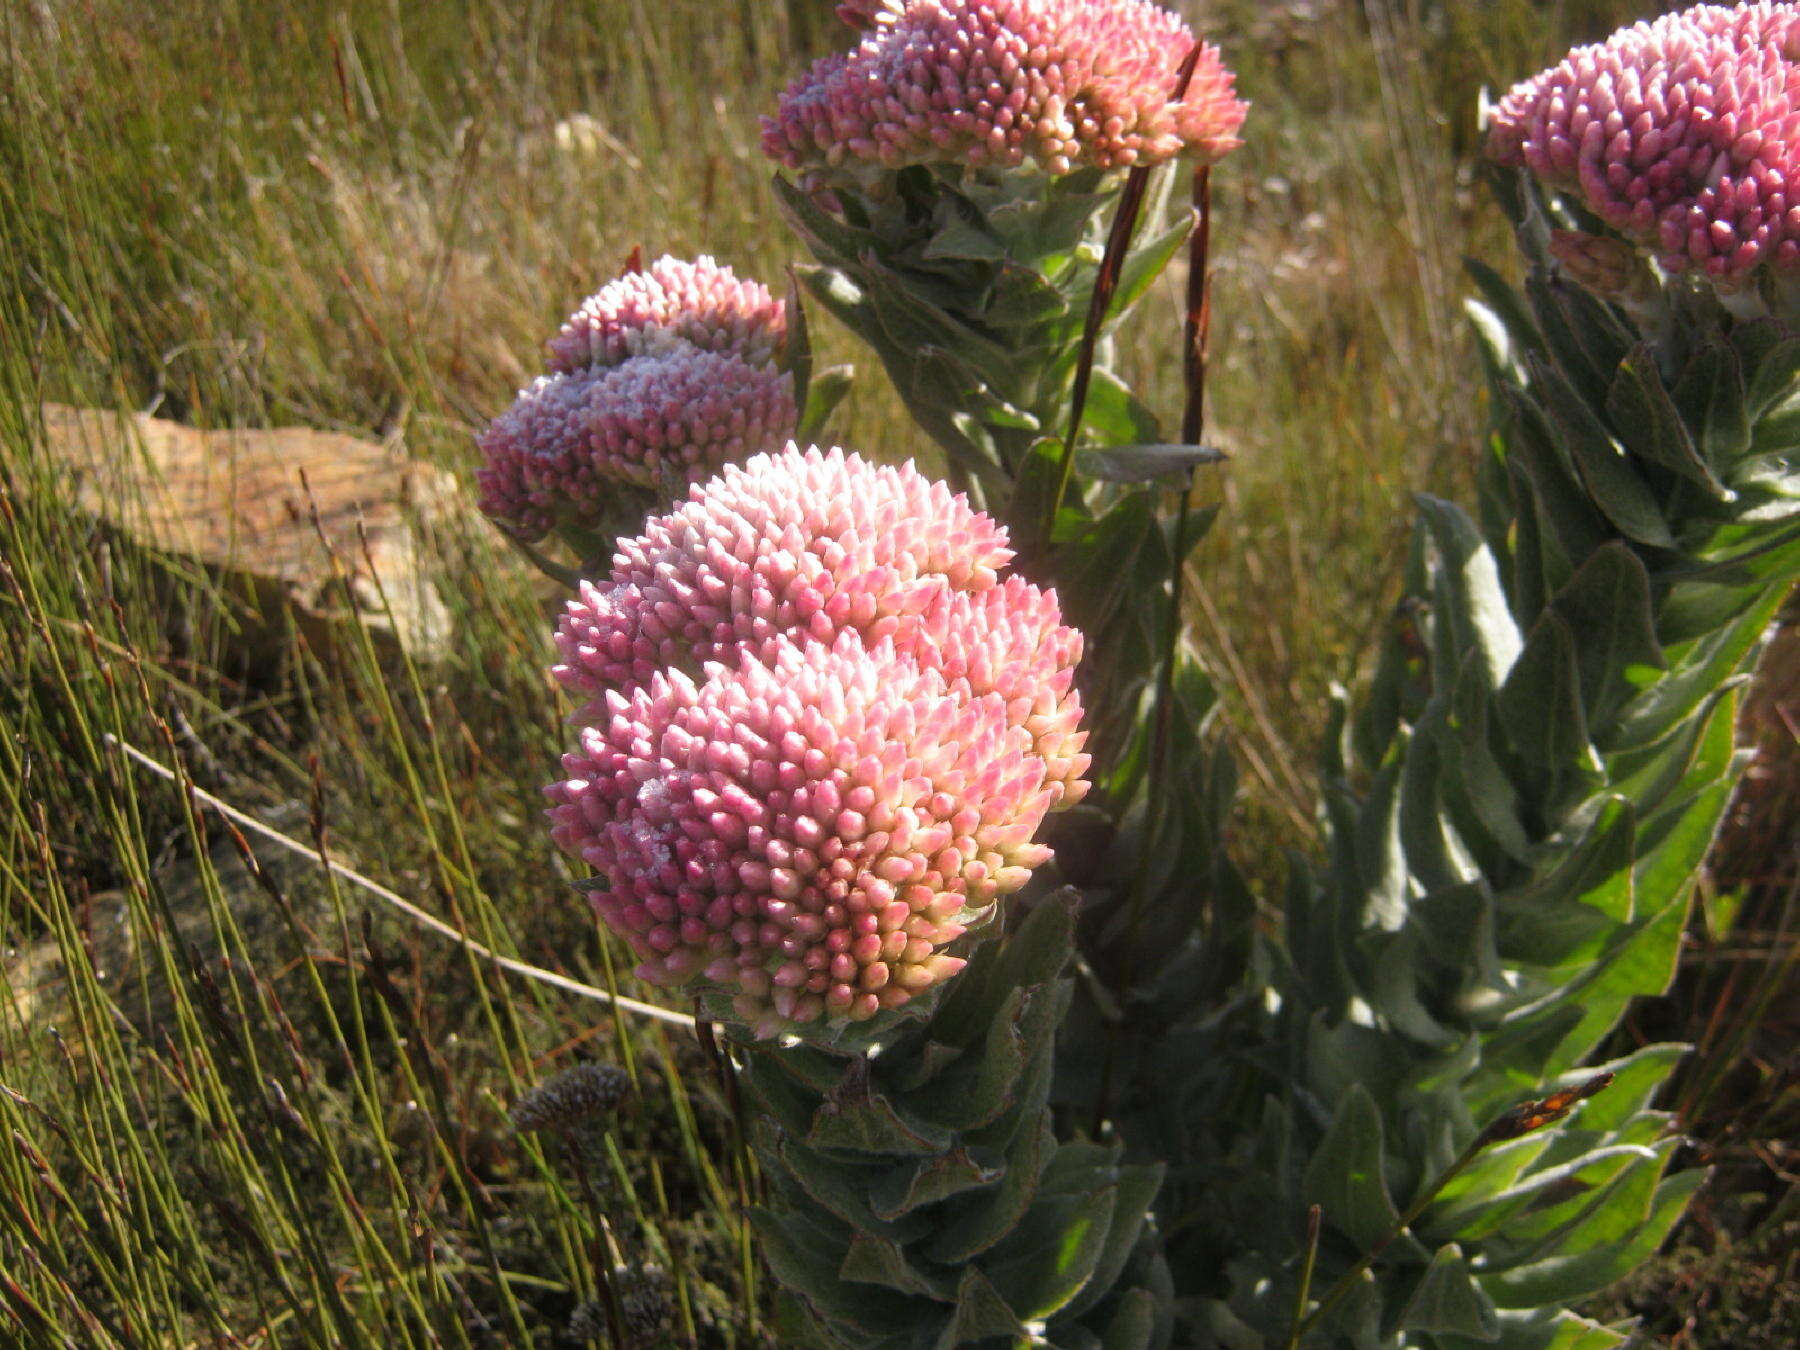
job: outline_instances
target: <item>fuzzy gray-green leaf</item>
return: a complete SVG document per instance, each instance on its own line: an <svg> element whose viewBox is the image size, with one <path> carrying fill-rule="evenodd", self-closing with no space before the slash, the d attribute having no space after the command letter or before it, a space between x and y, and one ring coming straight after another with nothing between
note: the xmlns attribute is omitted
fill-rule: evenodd
<svg viewBox="0 0 1800 1350"><path fill-rule="evenodd" d="M1439 1248L1399 1318L1399 1326L1408 1331L1460 1335L1483 1343L1498 1339L1500 1324L1493 1302L1476 1283L1468 1262L1459 1247L1452 1243Z"/></svg>
<svg viewBox="0 0 1800 1350"><path fill-rule="evenodd" d="M1302 1191L1302 1203L1321 1205L1325 1222L1347 1236L1364 1252L1375 1249L1401 1217L1387 1186L1383 1153L1385 1136L1379 1109L1369 1091L1360 1084L1352 1084L1341 1100L1330 1127L1308 1161Z"/></svg>

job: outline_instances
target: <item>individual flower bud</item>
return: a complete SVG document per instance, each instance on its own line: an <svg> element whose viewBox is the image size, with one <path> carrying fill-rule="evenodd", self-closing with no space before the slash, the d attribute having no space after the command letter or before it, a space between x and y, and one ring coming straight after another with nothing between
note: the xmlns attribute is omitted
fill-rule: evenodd
<svg viewBox="0 0 1800 1350"><path fill-rule="evenodd" d="M800 171L862 161L890 168L937 161L1007 169L1030 161L1055 174L1080 166L1114 169L1161 162L1183 154L1210 164L1234 148L1247 107L1233 92L1234 79L1211 46L1203 48L1183 97L1175 101L1178 73L1196 41L1180 17L1147 0L918 0L881 6L852 0L849 18L872 21L856 50L825 57L787 88L773 117L763 118L763 149L769 157Z"/></svg>
<svg viewBox="0 0 1800 1350"><path fill-rule="evenodd" d="M573 1134L609 1120L630 1091L630 1076L618 1067L589 1062L578 1064L562 1071L522 1092L509 1113L514 1128L522 1133L552 1132Z"/></svg>
<svg viewBox="0 0 1800 1350"><path fill-rule="evenodd" d="M733 994L733 1011L761 1036L821 1022L861 1021L911 1000L965 964L947 945L991 918L996 900L1022 886L1049 851L1031 840L1057 793L1000 693L968 697L939 673L846 630L832 646L782 639L769 657L709 666L702 682L676 670L593 705L576 750L564 758L565 780L547 788L554 839L599 874L592 898L603 921L634 948L640 977L665 987L697 983Z"/></svg>
<svg viewBox="0 0 1800 1350"><path fill-rule="evenodd" d="M1703 5L1620 30L1604 42L1575 49L1558 65L1516 86L1494 109L1489 133L1490 153L1503 164L1522 165L1552 186L1570 190L1608 225L1650 250L1670 273L1696 268L1728 289L1741 285L1763 263L1785 268L1800 261L1800 198L1791 199L1800 169L1800 4L1755 3L1733 6Z"/></svg>
<svg viewBox="0 0 1800 1350"><path fill-rule="evenodd" d="M569 371L537 379L479 440L485 463L477 473L481 509L514 536L530 542L563 525L608 533L622 489L665 490L709 477L723 465L777 447L793 433L797 418L791 375L749 364L732 354L705 351L676 339L663 350L615 366Z"/></svg>
<svg viewBox="0 0 1800 1350"><path fill-rule="evenodd" d="M876 466L851 453L791 446L779 453L755 457L690 490L689 501L647 522L641 534L621 541L607 582L583 582L559 624L557 677L573 691L589 694L634 686L673 666L697 674L705 661L733 662L742 651L761 652L777 638L810 638L826 643L850 629L870 643L889 636L937 602L939 582L961 592L988 589L1012 556L1002 527L911 466Z"/></svg>
<svg viewBox="0 0 1800 1350"><path fill-rule="evenodd" d="M738 279L731 269L704 255L690 262L665 255L644 270L625 273L585 300L547 345L550 371L557 374L617 365L634 356L666 350L669 338L679 339L700 349L732 355L753 366L771 366L783 349L786 337L786 305L759 282Z"/></svg>

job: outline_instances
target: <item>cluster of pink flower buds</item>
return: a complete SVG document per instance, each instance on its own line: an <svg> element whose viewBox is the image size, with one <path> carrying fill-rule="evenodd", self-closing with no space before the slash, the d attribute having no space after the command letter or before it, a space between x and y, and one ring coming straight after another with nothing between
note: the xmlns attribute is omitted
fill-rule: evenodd
<svg viewBox="0 0 1800 1350"><path fill-rule="evenodd" d="M764 153L795 170L816 170L861 161L889 168L934 161L1006 168L1033 161L1054 174L1085 166L1112 169L1161 162L1183 154L1211 163L1233 149L1247 107L1233 92L1234 79L1211 46L1203 48L1182 98L1174 99L1180 68L1196 41L1180 17L1146 0L911 0L903 4L856 0L839 11L866 33L856 50L824 57L786 89L775 116L763 119Z"/></svg>
<svg viewBox="0 0 1800 1350"><path fill-rule="evenodd" d="M731 467L620 546L607 584L584 584L560 624L557 675L573 692L596 696L577 716L581 739L549 793L555 840L600 874L594 900L603 920L633 946L642 978L670 986L695 982L731 994L735 1014L761 1034L868 1018L904 1004L963 966L945 947L991 917L996 900L1021 886L1048 851L1031 841L1046 811L1075 802L1087 789L1074 674L1082 639L1061 621L1054 594L997 573L1011 559L1003 529L912 468L875 466L853 455L794 447Z"/></svg>
<svg viewBox="0 0 1800 1350"><path fill-rule="evenodd" d="M665 256L643 271L628 272L586 300L548 345L550 373L534 382L479 440L485 462L477 474L481 509L511 534L530 542L561 526L602 534L622 489L641 488L671 495L729 462L779 446L793 433L797 420L792 377L777 367L786 339L785 306L758 283L741 280L706 256L690 263Z"/></svg>
<svg viewBox="0 0 1800 1350"><path fill-rule="evenodd" d="M591 693L636 684L671 666L698 674L703 661L725 662L786 636L830 642L847 627L871 643L895 635L904 619L915 624L941 587L963 593L989 590L1012 557L1004 529L941 483L930 481L910 466L876 466L854 455L814 448L755 458L727 468L667 514L649 519L640 535L619 540L609 580L600 586L584 581L561 622L557 640L564 661L555 672L571 688Z"/></svg>
<svg viewBox="0 0 1800 1350"><path fill-rule="evenodd" d="M752 365L767 366L778 357L786 341L786 306L758 282L738 279L732 271L704 255L691 262L665 256L642 271L630 271L612 281L583 303L547 345L550 371L562 373L615 365L657 347L666 334L706 351L731 353Z"/></svg>
<svg viewBox="0 0 1800 1350"><path fill-rule="evenodd" d="M1525 166L1549 183L1571 189L1607 224L1655 253L1663 268L1674 273L1696 268L1729 288L1742 283L1763 263L1786 267L1800 260L1800 4L1751 3L1734 6L1703 5L1623 29L1603 43L1577 48L1558 65L1515 87L1494 110L1489 150L1503 163Z"/></svg>

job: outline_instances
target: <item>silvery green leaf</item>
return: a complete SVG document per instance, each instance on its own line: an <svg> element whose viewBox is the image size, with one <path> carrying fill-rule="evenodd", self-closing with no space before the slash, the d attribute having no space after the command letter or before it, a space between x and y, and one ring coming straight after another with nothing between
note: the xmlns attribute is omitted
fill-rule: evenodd
<svg viewBox="0 0 1800 1350"><path fill-rule="evenodd" d="M1673 401L1679 407L1703 455L1715 469L1725 469L1749 450L1751 437L1743 374L1738 357L1731 347L1717 340L1703 342L1674 386Z"/></svg>
<svg viewBox="0 0 1800 1350"><path fill-rule="evenodd" d="M1674 539L1653 493L1594 410L1563 372L1541 361L1532 362L1532 380L1543 392L1547 409L1566 455L1573 461L1593 503L1619 531L1637 542L1661 548L1674 548Z"/></svg>
<svg viewBox="0 0 1800 1350"><path fill-rule="evenodd" d="M1023 1320L1048 1319L1069 1304L1090 1281L1106 1249L1119 1187L1114 1179L1076 1193L1041 1196L984 1265L997 1290Z"/></svg>
<svg viewBox="0 0 1800 1350"><path fill-rule="evenodd" d="M1304 1203L1321 1205L1325 1223L1351 1239L1361 1251L1371 1251L1386 1238L1401 1217L1386 1182L1384 1154L1385 1136L1380 1110L1367 1088L1354 1082L1342 1097L1327 1133L1308 1159L1301 1198Z"/></svg>
<svg viewBox="0 0 1800 1350"><path fill-rule="evenodd" d="M1550 769L1572 764L1597 770L1599 766L1591 747L1583 702L1576 640L1565 619L1548 609L1533 627L1520 656L1500 690L1497 705L1508 740L1514 748L1532 762Z"/></svg>
<svg viewBox="0 0 1800 1350"><path fill-rule="evenodd" d="M1083 420L1083 438L1108 447L1158 443L1162 441L1159 419L1116 374L1103 366L1093 368Z"/></svg>
<svg viewBox="0 0 1800 1350"><path fill-rule="evenodd" d="M1655 629L1650 576L1635 552L1619 540L1595 552L1553 598L1550 604L1580 638L1576 651L1584 712L1590 727L1605 727L1621 705L1657 679L1667 666Z"/></svg>
<svg viewBox="0 0 1800 1350"><path fill-rule="evenodd" d="M1607 396L1606 412L1627 450L1694 483L1716 499L1728 500L1731 494L1700 453L1693 437L1662 380L1650 343L1639 343L1618 368Z"/></svg>
<svg viewBox="0 0 1800 1350"><path fill-rule="evenodd" d="M1113 298L1109 319L1114 322L1128 312L1149 288L1190 237L1198 222L1197 212L1191 208L1185 208L1172 226L1156 236L1139 244L1132 249L1120 271L1118 286Z"/></svg>
<svg viewBox="0 0 1800 1350"><path fill-rule="evenodd" d="M854 365L843 364L830 367L818 372L810 381L800 417L797 423L794 439L801 444L807 444L817 440L827 421L850 389L854 375Z"/></svg>

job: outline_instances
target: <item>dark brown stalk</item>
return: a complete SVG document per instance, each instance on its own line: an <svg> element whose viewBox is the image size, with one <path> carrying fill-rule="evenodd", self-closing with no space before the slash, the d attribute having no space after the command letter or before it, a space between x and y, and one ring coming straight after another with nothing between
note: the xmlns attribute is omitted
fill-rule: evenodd
<svg viewBox="0 0 1800 1350"><path fill-rule="evenodd" d="M1208 345L1211 319L1209 263L1210 209L1210 167L1196 168L1193 181L1193 204L1198 218L1191 246L1184 337L1184 374L1186 394L1181 436L1183 445L1199 445L1203 436ZM1170 580L1164 657L1159 677L1153 738L1150 751L1149 774L1153 804L1166 767L1168 734L1181 621L1183 583L1197 469L1190 469L1179 507Z"/></svg>
<svg viewBox="0 0 1800 1350"><path fill-rule="evenodd" d="M1190 246L1190 263L1184 325L1184 373L1186 393L1182 425L1182 443L1197 446L1203 432L1207 341L1210 328L1209 243L1210 231L1210 168L1202 165L1194 170L1193 202L1198 218ZM1149 807L1153 824L1158 819L1166 793L1167 743L1181 621L1182 583L1196 471L1190 469L1178 516L1171 575L1165 650L1159 672L1147 774ZM1143 867L1132 888L1119 993L1128 994L1135 979L1136 955L1145 901ZM1091 1125L1096 1136L1110 1112L1121 1023L1115 1022L1109 1028L1107 1049Z"/></svg>
<svg viewBox="0 0 1800 1350"><path fill-rule="evenodd" d="M1140 165L1130 171L1117 208L1097 274L1082 335L1073 384L1069 419L1061 451L1057 484L1042 524L1042 542L1047 546L1072 475L1073 459L1085 412L1097 342L1129 251L1153 165ZM1204 45L1197 40L1179 68L1171 102L1184 98Z"/></svg>

